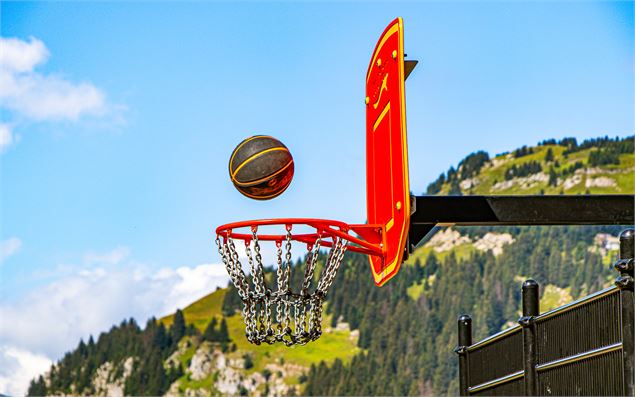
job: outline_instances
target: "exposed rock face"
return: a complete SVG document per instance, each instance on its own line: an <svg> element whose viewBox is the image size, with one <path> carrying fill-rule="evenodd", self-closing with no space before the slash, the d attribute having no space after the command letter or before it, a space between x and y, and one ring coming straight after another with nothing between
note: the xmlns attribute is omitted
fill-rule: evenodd
<svg viewBox="0 0 635 397"><path fill-rule="evenodd" d="M513 159L513 155L512 154L508 154L503 157L499 157L491 159L490 158L490 163L493 169L504 165L508 162Z"/></svg>
<svg viewBox="0 0 635 397"><path fill-rule="evenodd" d="M191 379L196 380L201 380L206 378L213 373L213 369L221 369L225 367L225 357L221 352L213 349L209 343L204 342L196 351L193 357L192 357L190 365L188 369L191 374ZM222 359L221 363L216 362Z"/></svg>
<svg viewBox="0 0 635 397"><path fill-rule="evenodd" d="M500 255L503 251L503 247L514 242L512 235L508 233L500 233L488 232L482 237L473 242L468 235L462 235L457 231L451 228L446 229L438 232L424 245L432 248L437 252L441 252L448 251L457 246L467 244L473 243L474 247L481 251L491 251L496 256Z"/></svg>
<svg viewBox="0 0 635 397"><path fill-rule="evenodd" d="M617 182L612 178L602 176L602 177L593 178L589 178L586 180L585 187L589 188L592 187L615 187L617 186Z"/></svg>
<svg viewBox="0 0 635 397"><path fill-rule="evenodd" d="M476 177L472 178L469 178L462 181L461 181L459 185L462 190L468 190L472 188L477 186L480 182L480 180Z"/></svg>
<svg viewBox="0 0 635 397"><path fill-rule="evenodd" d="M292 394L292 390L296 395L300 389L293 385L287 385L284 381L284 377L293 376L298 376L307 370L306 368L298 365L290 364L286 363L282 365L275 363L266 364L266 369L270 371L271 375L267 383L269 387L269 396L285 396Z"/></svg>
<svg viewBox="0 0 635 397"><path fill-rule="evenodd" d="M239 371L238 371L233 368L229 367L219 372L219 376L214 385L219 392L224 395L234 395L238 394L240 385L242 384L242 377ZM251 388L251 391L255 390L255 386L250 382L245 382L247 387L245 388L249 391Z"/></svg>
<svg viewBox="0 0 635 397"><path fill-rule="evenodd" d="M96 396L123 397L124 395L124 387L126 379L131 375L134 362L134 357L128 357L123 363L123 373L121 377L115 378L116 367L110 361L103 364L97 369L92 382L94 387Z"/></svg>
<svg viewBox="0 0 635 397"><path fill-rule="evenodd" d="M582 182L583 178L582 174L577 173L572 176L564 180L563 184L563 188L564 190L568 190L574 187Z"/></svg>
<svg viewBox="0 0 635 397"><path fill-rule="evenodd" d="M268 380L262 374L257 372L248 375L244 373L245 360L241 358L229 358L220 350L207 342L203 342L196 351L187 370L191 380L203 380L213 376L214 380L213 390L185 389L185 395L189 397L207 397L211 395L236 395L246 391L249 395L260 396L263 390L268 390L270 396L285 396L291 393L291 389L297 392L296 386L287 385L284 381L284 377L298 376L307 370L303 367L290 364L281 365L273 364L267 365L267 369L272 373ZM171 387L167 395L173 397L184 394L180 392L177 381ZM339 327L349 329L348 324L342 323ZM266 383L267 387L263 387Z"/></svg>
<svg viewBox="0 0 635 397"><path fill-rule="evenodd" d="M593 168L580 169L576 170L576 173L580 173L588 175L605 174L614 174L621 173L625 171L630 172L629 170L614 169L614 170L609 169L605 169L597 167L593 167Z"/></svg>
<svg viewBox="0 0 635 397"><path fill-rule="evenodd" d="M182 394L179 389L179 382L177 381L173 382L170 387L167 392L166 391L165 397L180 397Z"/></svg>
<svg viewBox="0 0 635 397"><path fill-rule="evenodd" d="M500 255L503 251L503 247L514 242L512 235L508 233L499 233L487 232L482 238L478 240L474 243L474 247L479 250L484 251L492 251L493 255L496 256Z"/></svg>
<svg viewBox="0 0 635 397"><path fill-rule="evenodd" d="M187 397L211 397L212 394L211 391L203 389L186 389L184 395Z"/></svg>
<svg viewBox="0 0 635 397"><path fill-rule="evenodd" d="M525 190L530 189L536 186L536 185L548 182L549 178L547 174L543 172L539 172L525 177L517 177L510 180L499 182L493 185L492 190L495 191L505 190L517 186Z"/></svg>
<svg viewBox="0 0 635 397"><path fill-rule="evenodd" d="M447 251L451 249L456 246L464 244L471 243L471 239L467 236L463 236L457 231L451 228L447 228L436 233L424 246L432 247L436 252L442 252Z"/></svg>

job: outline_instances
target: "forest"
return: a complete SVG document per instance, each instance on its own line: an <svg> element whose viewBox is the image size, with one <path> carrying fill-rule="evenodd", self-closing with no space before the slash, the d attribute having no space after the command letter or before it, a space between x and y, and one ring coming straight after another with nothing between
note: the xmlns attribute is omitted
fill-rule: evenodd
<svg viewBox="0 0 635 397"><path fill-rule="evenodd" d="M458 395L457 360L453 350L457 343L457 316L467 313L473 317L474 339L478 340L514 324L520 316L520 285L529 277L540 283L543 302L554 291L573 300L610 285L616 277L611 267L612 255L597 248L598 234L618 235L624 226L559 226L517 227L455 227L456 232L475 241L490 235L508 235L514 240L497 253L461 246L442 252L419 247L402 267L398 275L378 289L370 278L367 257L348 252L326 300L326 312L333 327L343 322L359 332L357 353L349 360L333 359L315 363L298 379L303 395ZM142 328L134 319L127 319L95 338L91 337L61 358L45 377L41 376L31 382L28 395L67 394L93 394L95 390L92 382L98 369L108 362L114 363L117 376L126 373L124 392L128 395L164 395L173 382L183 377L186 370L182 365L174 365L168 359L185 337L194 335L217 346L224 351L236 351L236 345L229 335L226 319L237 315L242 306L235 289L229 286L223 297L220 318L211 318L204 328L196 328L186 320L180 310L176 312L170 326L152 317ZM524 147L495 158L509 158L497 176L483 174L494 161L484 150L467 155L456 167L451 167L428 186L427 194L470 194L464 182L480 178L500 178L497 183L513 181L538 173L545 173L544 187L564 190L562 182L592 167L601 167L609 178L621 172L632 178L632 169L620 170L625 158L632 162L633 138L614 139L606 137L579 142L574 138L546 140L534 147ZM294 277L301 277L305 259L300 258L295 265ZM252 365L250 355L245 355L248 367ZM128 361L131 356L144 358Z"/></svg>

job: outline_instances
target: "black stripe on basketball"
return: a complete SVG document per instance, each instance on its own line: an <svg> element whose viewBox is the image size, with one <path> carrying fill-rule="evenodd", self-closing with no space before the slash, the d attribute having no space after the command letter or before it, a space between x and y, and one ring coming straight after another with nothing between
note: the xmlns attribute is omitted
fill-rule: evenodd
<svg viewBox="0 0 635 397"><path fill-rule="evenodd" d="M268 149L280 147L286 149L286 146L276 139L270 136L262 135L257 135L243 140L236 148L231 155L229 166L230 174L233 175L238 167L246 160L256 154Z"/></svg>

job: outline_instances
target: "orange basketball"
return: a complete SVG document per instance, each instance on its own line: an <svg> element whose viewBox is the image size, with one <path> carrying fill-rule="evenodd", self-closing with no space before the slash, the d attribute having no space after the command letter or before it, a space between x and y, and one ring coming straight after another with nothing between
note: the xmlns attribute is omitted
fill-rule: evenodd
<svg viewBox="0 0 635 397"><path fill-rule="evenodd" d="M250 198L260 200L267 200L278 196L288 188L293 177L294 171L294 164L292 156L287 147L280 141L270 136L256 135L244 140L234 149L229 162L229 170L231 181L240 193Z"/></svg>

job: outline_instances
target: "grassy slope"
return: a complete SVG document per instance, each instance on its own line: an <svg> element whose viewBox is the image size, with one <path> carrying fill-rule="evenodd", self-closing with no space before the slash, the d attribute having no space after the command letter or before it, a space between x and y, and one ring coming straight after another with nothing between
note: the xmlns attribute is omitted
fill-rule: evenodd
<svg viewBox="0 0 635 397"><path fill-rule="evenodd" d="M535 153L515 159L512 154L497 155L494 160L482 168L478 176L479 183L471 190L463 193L476 194L498 194L502 195L513 194L537 194L542 190L547 194L559 194L563 188L561 179L558 186L547 186L547 182L539 183L527 188L516 185L500 190L492 188L496 182L504 182L504 172L513 165L519 165L531 161L541 162L544 174L548 174L549 168L553 163L548 164L544 160L547 150L551 148L555 158L559 163L559 167L554 168L557 172L572 165L579 160L588 168L588 157L590 152L597 149L589 149L573 153L564 158L563 154L565 147L557 145L534 146ZM621 154L619 165L609 165L601 167L602 171L591 176L583 175L579 183L564 191L565 194L584 194L587 190L585 185L588 178L609 177L617 183L617 187L603 187L593 186L588 189L591 194L608 194L633 193L635 184L635 174L633 170L635 166L635 154ZM447 183L438 195L448 194L450 187Z"/></svg>
<svg viewBox="0 0 635 397"><path fill-rule="evenodd" d="M247 353L252 355L254 367L245 372L250 373L263 370L267 364L281 362L297 364L303 366L308 366L318 363L323 360L330 363L338 358L347 363L360 350L357 346L357 340L351 337L350 331L338 331L324 332L321 338L304 346L288 347L279 344L273 345L261 345L257 346L249 343L245 337L245 326L239 313L226 318L230 337L237 347L235 352L229 353L229 357L241 357ZM193 323L202 333L213 317L222 318L221 310L224 297L227 291L226 289L219 289L186 307L183 311L185 319L188 324ZM171 325L173 320L173 314L159 319L167 326ZM185 368L187 359L192 357L195 349L190 349L186 357L181 357ZM327 328L331 318L325 317L323 321L323 330ZM190 387L195 388L200 387L198 383L186 382ZM297 383L297 378L284 379L289 383Z"/></svg>
<svg viewBox="0 0 635 397"><path fill-rule="evenodd" d="M214 315L218 318L222 316L221 312L223 300L227 290L225 289L217 289L217 290L192 303L183 310L185 319L188 324L193 323L202 332ZM168 327L173 323L173 315L169 315L160 319L163 324Z"/></svg>

